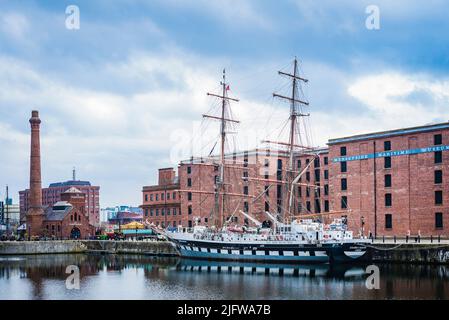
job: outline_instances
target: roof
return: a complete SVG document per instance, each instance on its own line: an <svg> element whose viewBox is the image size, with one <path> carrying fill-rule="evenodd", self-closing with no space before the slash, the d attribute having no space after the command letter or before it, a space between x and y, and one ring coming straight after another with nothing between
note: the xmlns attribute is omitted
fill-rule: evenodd
<svg viewBox="0 0 449 320"><path fill-rule="evenodd" d="M62 221L71 210L72 210L72 206L66 202L58 202L52 207L50 207L45 210L46 221Z"/></svg>
<svg viewBox="0 0 449 320"><path fill-rule="evenodd" d="M329 139L328 145L330 145L355 141L366 140L372 139L389 137L416 133L427 132L445 129L449 129L449 122L443 122L445 123L432 124L421 126L405 128L378 132L364 134L345 137L333 139Z"/></svg>
<svg viewBox="0 0 449 320"><path fill-rule="evenodd" d="M51 188L52 187L58 187L69 186L67 187L74 186L91 186L91 184L89 181L85 181L69 180L70 181L62 182L52 183L48 186Z"/></svg>

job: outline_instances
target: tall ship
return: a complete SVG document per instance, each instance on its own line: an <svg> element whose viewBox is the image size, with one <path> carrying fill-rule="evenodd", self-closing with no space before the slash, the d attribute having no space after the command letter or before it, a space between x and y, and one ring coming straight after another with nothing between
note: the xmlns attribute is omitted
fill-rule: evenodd
<svg viewBox="0 0 449 320"><path fill-rule="evenodd" d="M288 122L288 142L265 140L261 142L282 148L283 156L288 164L283 173L276 179L262 178L258 175L242 175L241 180L257 184L262 184L266 187L261 193L252 195L255 200L266 195L271 187L275 186L281 195L277 211L263 210L264 222L246 209L240 210L229 204L232 198L246 196L230 192L231 181L226 181L229 175L226 171L231 167L226 158L225 149L229 132L237 121L232 118L230 103L240 101L228 96L229 85L226 81L226 74L224 69L220 95L207 93L220 101L220 115L203 115L203 117L220 121L219 155L212 159L219 172L213 190L189 190L189 192L208 192L214 194L214 205L208 220L208 226L197 223L190 228L179 228L164 231L165 236L174 244L182 257L194 259L246 261L270 263L323 263L352 262L360 259L366 254L368 240L362 236L356 238L347 226L347 215L350 211L332 211L324 213L298 213L298 186L305 186L316 189L322 187L302 182L302 176L307 172L314 160L320 158L319 148L309 146L301 131L301 119L310 115L303 110L310 105L303 97L302 85L309 81L298 74L298 62L295 57L292 73L279 71L279 74L291 80L291 96L274 93L272 97L289 102L290 112ZM299 155L306 155L312 160L302 169L295 168L294 161ZM243 216L245 224L237 224L234 217L238 215ZM329 223L323 223L326 217ZM333 216L338 218L329 219Z"/></svg>

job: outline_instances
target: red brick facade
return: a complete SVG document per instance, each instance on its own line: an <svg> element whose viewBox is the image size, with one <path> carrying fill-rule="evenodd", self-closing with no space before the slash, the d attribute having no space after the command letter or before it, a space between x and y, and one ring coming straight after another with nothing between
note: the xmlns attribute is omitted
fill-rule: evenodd
<svg viewBox="0 0 449 320"><path fill-rule="evenodd" d="M434 151L449 145L449 123L430 126L426 126L331 140L329 142L330 178L331 206L332 210L341 210L342 197L346 197L348 207L351 211L348 215L350 229L359 232L363 226L365 236L371 234L379 236L404 236L408 234L425 236L449 234L449 226L447 222L449 210L449 151ZM371 155L368 159L341 161L340 157L364 156ZM442 198L441 204L436 204L436 192L441 192ZM342 179L346 179L347 190L342 190ZM346 166L346 172L342 172L342 166ZM386 152L396 152L391 156ZM435 146L437 149L424 149Z"/></svg>

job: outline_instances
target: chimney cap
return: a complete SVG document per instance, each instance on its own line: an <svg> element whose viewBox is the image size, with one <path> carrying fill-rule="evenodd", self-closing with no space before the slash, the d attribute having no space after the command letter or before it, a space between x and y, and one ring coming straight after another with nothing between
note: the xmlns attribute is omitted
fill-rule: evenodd
<svg viewBox="0 0 449 320"><path fill-rule="evenodd" d="M39 111L35 110L33 110L32 113L32 117L39 117Z"/></svg>

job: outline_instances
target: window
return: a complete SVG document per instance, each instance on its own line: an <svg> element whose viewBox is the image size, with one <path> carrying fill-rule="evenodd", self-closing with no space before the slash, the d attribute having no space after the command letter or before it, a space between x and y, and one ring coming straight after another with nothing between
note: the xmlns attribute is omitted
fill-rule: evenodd
<svg viewBox="0 0 449 320"><path fill-rule="evenodd" d="M391 141L384 141L384 151L390 151L391 149Z"/></svg>
<svg viewBox="0 0 449 320"><path fill-rule="evenodd" d="M443 227L443 214L441 212L437 212L436 214L435 212L435 228L440 229L444 228Z"/></svg>
<svg viewBox="0 0 449 320"><path fill-rule="evenodd" d="M249 212L249 206L248 202L245 201L244 204L244 212L247 213Z"/></svg>
<svg viewBox="0 0 449 320"><path fill-rule="evenodd" d="M243 173L243 177L246 178L248 178L249 174L248 175L248 171L244 171Z"/></svg>
<svg viewBox="0 0 449 320"><path fill-rule="evenodd" d="M324 157L324 165L328 165L328 157L326 157L328 156Z"/></svg>
<svg viewBox="0 0 449 320"><path fill-rule="evenodd" d="M388 229L392 229L392 215L390 214L386 214L385 217L385 228Z"/></svg>
<svg viewBox="0 0 449 320"><path fill-rule="evenodd" d="M387 193L386 195L385 193L385 206L387 207L391 207L392 205L392 195L391 193Z"/></svg>
<svg viewBox="0 0 449 320"><path fill-rule="evenodd" d="M384 157L384 168L391 168L391 157Z"/></svg>
<svg viewBox="0 0 449 320"><path fill-rule="evenodd" d="M170 208L167 208L167 215L168 217L171 213L171 212Z"/></svg>
<svg viewBox="0 0 449 320"><path fill-rule="evenodd" d="M319 168L320 166L320 158L318 157L314 159L314 166L315 168Z"/></svg>
<svg viewBox="0 0 449 320"><path fill-rule="evenodd" d="M315 213L321 213L321 206L320 201L319 199L315 199L315 203L314 210L315 208Z"/></svg>
<svg viewBox="0 0 449 320"><path fill-rule="evenodd" d="M384 185L387 189L388 188L392 186L392 178L391 174L387 174L388 175L385 175L384 181Z"/></svg>
<svg viewBox="0 0 449 320"><path fill-rule="evenodd" d="M320 181L320 169L315 169L314 174L315 181L318 182Z"/></svg>
<svg viewBox="0 0 449 320"><path fill-rule="evenodd" d="M347 209L347 196L342 196L341 199L341 209Z"/></svg>
<svg viewBox="0 0 449 320"><path fill-rule="evenodd" d="M347 162L345 161L341 162L340 161L341 173L346 173L347 171Z"/></svg>
<svg viewBox="0 0 449 320"><path fill-rule="evenodd" d="M442 143L442 134L438 134L434 135L434 145L441 145Z"/></svg>
<svg viewBox="0 0 449 320"><path fill-rule="evenodd" d="M192 193L190 192L188 192L188 201L192 201Z"/></svg>
<svg viewBox="0 0 449 320"><path fill-rule="evenodd" d="M297 165L298 171L301 167L301 160L298 160L297 163Z"/></svg>
<svg viewBox="0 0 449 320"><path fill-rule="evenodd" d="M153 201L153 194L150 194L150 201Z"/></svg>
<svg viewBox="0 0 449 320"><path fill-rule="evenodd" d="M325 184L327 185L324 185L324 195L327 196L329 195L329 185Z"/></svg>
<svg viewBox="0 0 449 320"><path fill-rule="evenodd" d="M191 168L189 165L187 168L187 174L191 174Z"/></svg>
<svg viewBox="0 0 449 320"><path fill-rule="evenodd" d="M164 193L161 193L161 200L164 200Z"/></svg>
<svg viewBox="0 0 449 320"><path fill-rule="evenodd" d="M270 209L269 203L267 202L265 202L265 211L269 211Z"/></svg>
<svg viewBox="0 0 449 320"><path fill-rule="evenodd" d="M439 191L435 191L435 204L438 205L442 205L443 203L443 195L441 190Z"/></svg>
<svg viewBox="0 0 449 320"><path fill-rule="evenodd" d="M346 178L342 178L341 181L341 189L342 191L346 191L347 189L347 180Z"/></svg>
<svg viewBox="0 0 449 320"><path fill-rule="evenodd" d="M159 196L157 193L155 196L155 200L158 201L159 200Z"/></svg>
<svg viewBox="0 0 449 320"><path fill-rule="evenodd" d="M244 195L248 195L249 193L249 191L248 186L244 186L243 189L243 191Z"/></svg>
<svg viewBox="0 0 449 320"><path fill-rule="evenodd" d="M177 199L176 198L176 192L173 192L172 197L173 200Z"/></svg>
<svg viewBox="0 0 449 320"><path fill-rule="evenodd" d="M220 176L216 175L214 177L214 183L216 186L219 182L219 177Z"/></svg>
<svg viewBox="0 0 449 320"><path fill-rule="evenodd" d="M306 172L306 180L310 182L310 172Z"/></svg>
<svg viewBox="0 0 449 320"><path fill-rule="evenodd" d="M178 215L177 214L177 209L175 208L174 207L172 211L174 216Z"/></svg>
<svg viewBox="0 0 449 320"><path fill-rule="evenodd" d="M207 223L208 223L208 218L204 218L204 222Z"/></svg>
<svg viewBox="0 0 449 320"><path fill-rule="evenodd" d="M434 183L436 184L440 184L444 181L443 180L442 170L435 170L434 175Z"/></svg>
<svg viewBox="0 0 449 320"><path fill-rule="evenodd" d="M282 198L282 187L281 185L277 185L277 196L278 200L280 198Z"/></svg>
<svg viewBox="0 0 449 320"><path fill-rule="evenodd" d="M340 147L340 156L345 156L347 155L347 151L346 147Z"/></svg>
<svg viewBox="0 0 449 320"><path fill-rule="evenodd" d="M269 159L264 159L264 165L265 167L269 167Z"/></svg>
<svg viewBox="0 0 449 320"><path fill-rule="evenodd" d="M190 187L192 186L192 182L191 178L188 178L187 181L187 186Z"/></svg>
<svg viewBox="0 0 449 320"><path fill-rule="evenodd" d="M328 170L324 170L324 179L327 180L329 179L329 174Z"/></svg>
<svg viewBox="0 0 449 320"><path fill-rule="evenodd" d="M311 205L310 201L307 201L306 204L306 208L309 213L311 210Z"/></svg>
<svg viewBox="0 0 449 320"><path fill-rule="evenodd" d="M145 194L145 202L149 201L148 200L148 196L149 195Z"/></svg>
<svg viewBox="0 0 449 320"><path fill-rule="evenodd" d="M165 209L163 209L165 208L161 209L161 216L165 216Z"/></svg>
<svg viewBox="0 0 449 320"><path fill-rule="evenodd" d="M269 194L269 186L265 186L265 194L268 198Z"/></svg>
<svg viewBox="0 0 449 320"><path fill-rule="evenodd" d="M302 197L302 187L300 186L298 186L298 196L301 197Z"/></svg>
<svg viewBox="0 0 449 320"><path fill-rule="evenodd" d="M148 209L145 209L145 216L148 217Z"/></svg>
<svg viewBox="0 0 449 320"><path fill-rule="evenodd" d="M308 185L306 188L306 197L310 197L310 188Z"/></svg>
<svg viewBox="0 0 449 320"><path fill-rule="evenodd" d="M167 193L167 200L170 200L170 193Z"/></svg>
<svg viewBox="0 0 449 320"><path fill-rule="evenodd" d="M442 151L436 151L434 154L434 163L437 164L442 163Z"/></svg>
<svg viewBox="0 0 449 320"><path fill-rule="evenodd" d="M150 209L150 216L152 217L154 214L154 210L152 209Z"/></svg>
<svg viewBox="0 0 449 320"><path fill-rule="evenodd" d="M191 215L192 213L192 206L188 206L188 214Z"/></svg>
<svg viewBox="0 0 449 320"><path fill-rule="evenodd" d="M156 216L159 216L159 209L156 209Z"/></svg>
<svg viewBox="0 0 449 320"><path fill-rule="evenodd" d="M324 210L325 212L329 212L329 202L330 201L326 200L324 202Z"/></svg>
<svg viewBox="0 0 449 320"><path fill-rule="evenodd" d="M269 179L269 172L267 171L265 171L264 175L264 179Z"/></svg>

